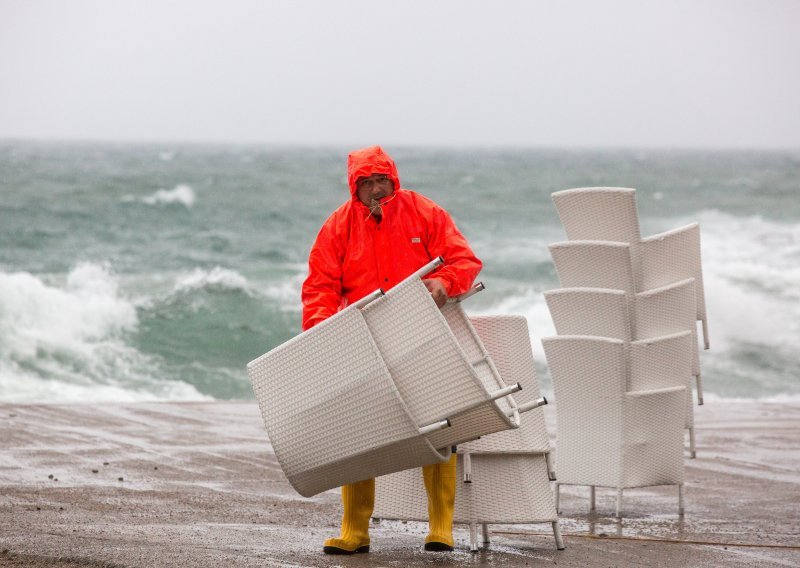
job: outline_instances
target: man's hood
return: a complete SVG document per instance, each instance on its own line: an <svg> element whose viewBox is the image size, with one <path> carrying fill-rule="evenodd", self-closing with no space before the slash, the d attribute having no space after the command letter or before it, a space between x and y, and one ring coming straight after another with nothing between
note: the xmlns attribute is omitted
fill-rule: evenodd
<svg viewBox="0 0 800 568"><path fill-rule="evenodd" d="M356 196L357 180L362 177L368 177L374 174L383 174L388 175L393 182L395 190L400 190L400 184L396 165L390 156L379 146L372 146L351 152L348 156L348 180L351 196Z"/></svg>

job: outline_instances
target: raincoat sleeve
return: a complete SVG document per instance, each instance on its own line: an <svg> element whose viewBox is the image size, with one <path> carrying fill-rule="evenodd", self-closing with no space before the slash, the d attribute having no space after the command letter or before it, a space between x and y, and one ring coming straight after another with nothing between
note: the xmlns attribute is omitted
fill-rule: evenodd
<svg viewBox="0 0 800 568"><path fill-rule="evenodd" d="M303 332L338 312L342 298L342 272L343 250L329 220L321 229L310 252L309 259L309 273L302 287L301 297L303 306L302 315L302 326Z"/></svg>
<svg viewBox="0 0 800 568"><path fill-rule="evenodd" d="M442 256L445 260L445 264L428 277L436 278L443 282L449 297L454 297L469 291L482 267L482 263L475 255L468 244L465 238L456 226L450 215L443 209L437 206L433 209L430 220L428 251L431 257Z"/></svg>

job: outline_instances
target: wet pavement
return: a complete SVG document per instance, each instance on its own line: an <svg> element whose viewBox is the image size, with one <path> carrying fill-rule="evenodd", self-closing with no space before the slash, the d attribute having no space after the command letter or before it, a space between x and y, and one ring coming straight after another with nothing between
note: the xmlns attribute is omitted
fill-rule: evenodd
<svg viewBox="0 0 800 568"><path fill-rule="evenodd" d="M334 490L306 500L295 493L285 479L270 448L255 403L227 403L153 403L102 405L0 405L0 566L114 567L301 566L581 566L800 566L800 405L709 402L696 410L698 459L686 461L686 515L678 517L675 487L653 488L625 491L624 519L613 518L615 491L597 489L597 512L588 512L588 488L563 487L561 525L567 549L556 551L549 525L492 525L490 546L475 554L469 552L467 527L456 526L457 551L450 553L429 553L421 550L427 527L425 523L389 521L371 524L371 553L335 558L321 554L322 540L337 533L340 512L339 495ZM547 408L548 428L554 432L554 409Z"/></svg>

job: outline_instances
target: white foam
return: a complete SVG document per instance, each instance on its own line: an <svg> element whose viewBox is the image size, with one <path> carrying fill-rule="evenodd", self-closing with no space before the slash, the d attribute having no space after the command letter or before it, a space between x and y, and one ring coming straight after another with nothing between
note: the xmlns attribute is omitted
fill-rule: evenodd
<svg viewBox="0 0 800 568"><path fill-rule="evenodd" d="M139 201L148 205L169 204L177 203L189 208L193 206L196 200L196 196L194 191L189 185L181 184L170 190L161 189L147 196L139 198L130 195L126 195L122 200L127 202L134 201Z"/></svg>
<svg viewBox="0 0 800 568"><path fill-rule="evenodd" d="M43 281L28 273L0 274L0 296L4 308L0 316L0 355L3 359L12 358L33 358L39 351L54 352L68 352L87 356L93 343L134 328L137 322L136 310L132 304L118 296L116 282L106 267L85 263L79 265L69 273L65 286L61 288L46 285Z"/></svg>
<svg viewBox="0 0 800 568"><path fill-rule="evenodd" d="M800 346L800 243L800 224L791 224L769 221L757 216L743 218L708 210L697 217L700 222L706 299L712 345L715 350L724 351L741 342L778 345L796 352Z"/></svg>
<svg viewBox="0 0 800 568"><path fill-rule="evenodd" d="M83 263L78 265L61 282L47 282L29 273L0 273L0 362L0 400L8 402L47 402L118 401L181 399L197 400L206 398L190 385L160 379L157 365L146 356L125 343L125 336L136 329L138 321L135 305L119 293L117 280L107 265Z"/></svg>
<svg viewBox="0 0 800 568"><path fill-rule="evenodd" d="M298 301L301 295L302 284L306 277L305 267L303 267L304 272L297 272L295 275L285 278L277 283L266 286L258 287L258 293L274 301L279 305L281 310L287 312L297 312L300 308Z"/></svg>
<svg viewBox="0 0 800 568"><path fill-rule="evenodd" d="M187 274L177 277L172 293L177 293L209 287L224 288L235 290L250 291L250 287L247 278L234 270L224 268L216 266L210 270L197 268Z"/></svg>

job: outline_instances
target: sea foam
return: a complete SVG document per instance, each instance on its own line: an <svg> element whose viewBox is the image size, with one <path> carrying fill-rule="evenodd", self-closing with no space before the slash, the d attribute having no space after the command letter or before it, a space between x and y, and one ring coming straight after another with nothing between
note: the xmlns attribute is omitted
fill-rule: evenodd
<svg viewBox="0 0 800 568"><path fill-rule="evenodd" d="M149 195L140 198L130 195L126 195L122 201L129 202L138 201L149 205L170 204L178 204L190 209L195 203L196 199L196 195L193 189L189 185L181 184L170 190L160 189Z"/></svg>
<svg viewBox="0 0 800 568"><path fill-rule="evenodd" d="M220 288L245 291L249 293L250 287L246 278L234 270L216 266L210 270L197 268L188 274L182 275L177 278L173 289L173 293L194 290L204 288Z"/></svg>
<svg viewBox="0 0 800 568"><path fill-rule="evenodd" d="M49 283L27 272L0 273L0 400L11 402L51 401L150 400L167 398L190 399L204 399L191 385L160 380L157 364L126 343L126 335L135 330L138 322L136 307L120 294L117 280L105 264L81 263L74 267L61 283Z"/></svg>

